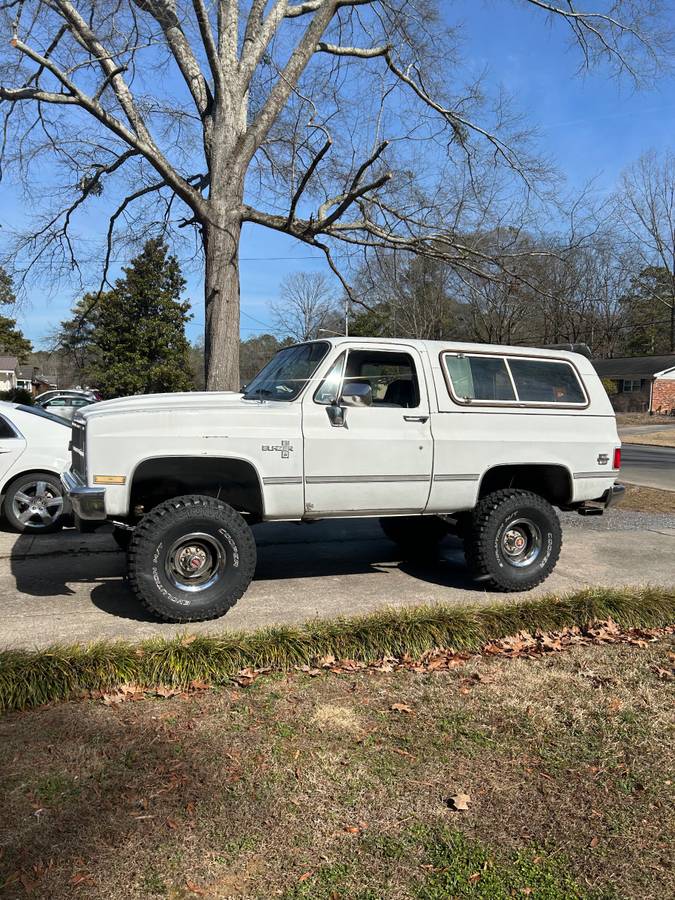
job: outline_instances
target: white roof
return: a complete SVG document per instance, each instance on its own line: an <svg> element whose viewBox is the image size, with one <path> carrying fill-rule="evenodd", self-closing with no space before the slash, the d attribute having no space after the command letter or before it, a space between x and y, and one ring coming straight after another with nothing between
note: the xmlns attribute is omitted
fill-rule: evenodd
<svg viewBox="0 0 675 900"><path fill-rule="evenodd" d="M368 337L348 336L350 337L330 337L317 339L318 342L328 342L335 346L345 344L388 345L415 346L426 351L431 356L437 356L442 352L476 353L502 355L523 355L546 358L562 359L572 361L578 364L581 359L588 364L588 358L580 354L562 350L498 344L472 343L451 340L443 341L436 341L412 339Z"/></svg>

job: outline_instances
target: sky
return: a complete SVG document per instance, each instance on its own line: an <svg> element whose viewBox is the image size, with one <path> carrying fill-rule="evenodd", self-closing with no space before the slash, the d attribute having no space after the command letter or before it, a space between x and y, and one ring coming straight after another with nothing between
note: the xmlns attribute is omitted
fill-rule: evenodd
<svg viewBox="0 0 675 900"><path fill-rule="evenodd" d="M664 75L654 87L636 93L631 83L618 81L600 68L579 76L579 52L568 46L565 30L550 27L545 16L527 4L502 0L455 0L443 4L454 21L463 21L463 54L470 67L478 71L486 67L491 85L503 85L539 132L538 147L565 175L570 188L581 188L591 180L599 193L612 191L622 170L649 148L662 149L675 146L675 75ZM323 255L285 236L253 226L245 226L241 247L241 329L243 339L272 330L270 305L278 296L280 283L287 274L300 270L327 271ZM62 283L55 292L42 284L30 287L16 314L21 328L37 349L48 347L47 336L68 313L77 295L74 287ZM0 233L27 210L16 186L0 184ZM199 274L190 272L186 292L193 305L193 319L187 330L192 341L201 335L204 321ZM105 229L106 221L90 221L87 227ZM45 188L49 189L49 173L45 172Z"/></svg>

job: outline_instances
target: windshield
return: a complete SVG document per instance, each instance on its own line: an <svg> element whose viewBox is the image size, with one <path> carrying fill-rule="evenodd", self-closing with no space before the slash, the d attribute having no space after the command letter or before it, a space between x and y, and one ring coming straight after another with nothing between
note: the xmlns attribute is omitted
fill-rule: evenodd
<svg viewBox="0 0 675 900"><path fill-rule="evenodd" d="M290 401L297 397L314 373L331 346L326 342L315 342L290 347L280 351L274 357L253 379L245 388L244 399L270 399L280 401Z"/></svg>

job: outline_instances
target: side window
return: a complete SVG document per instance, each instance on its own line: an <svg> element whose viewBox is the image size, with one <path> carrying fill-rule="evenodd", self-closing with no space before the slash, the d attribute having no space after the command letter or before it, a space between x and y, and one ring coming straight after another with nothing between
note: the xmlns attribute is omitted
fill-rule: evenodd
<svg viewBox="0 0 675 900"><path fill-rule="evenodd" d="M338 400L342 382L342 375L346 354L342 353L335 361L319 387L315 393L314 398L316 403L324 405L330 405Z"/></svg>
<svg viewBox="0 0 675 900"><path fill-rule="evenodd" d="M586 404L586 398L574 369L568 363L545 360L522 359L510 358L509 363L519 400L525 402L559 404Z"/></svg>
<svg viewBox="0 0 675 900"><path fill-rule="evenodd" d="M17 434L13 427L10 424L4 417L0 417L0 439L6 439L17 438Z"/></svg>
<svg viewBox="0 0 675 900"><path fill-rule="evenodd" d="M454 394L459 400L500 401L515 401L515 395L505 360L501 358L482 356L458 356L446 355L444 359Z"/></svg>
<svg viewBox="0 0 675 900"><path fill-rule="evenodd" d="M398 408L417 408L420 403L419 384L414 362L411 356L406 353L369 350L355 350L349 352L345 373L344 383L357 383L366 384L371 387L373 396L373 407Z"/></svg>

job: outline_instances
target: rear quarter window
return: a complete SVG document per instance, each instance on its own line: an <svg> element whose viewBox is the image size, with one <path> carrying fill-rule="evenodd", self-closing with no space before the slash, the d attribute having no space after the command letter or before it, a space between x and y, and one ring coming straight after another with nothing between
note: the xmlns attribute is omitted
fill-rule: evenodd
<svg viewBox="0 0 675 900"><path fill-rule="evenodd" d="M585 405L586 397L575 371L568 363L544 360L520 359L508 359L519 400L524 402Z"/></svg>

